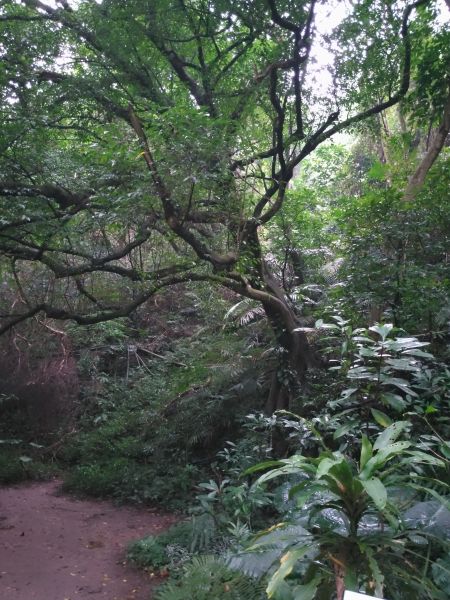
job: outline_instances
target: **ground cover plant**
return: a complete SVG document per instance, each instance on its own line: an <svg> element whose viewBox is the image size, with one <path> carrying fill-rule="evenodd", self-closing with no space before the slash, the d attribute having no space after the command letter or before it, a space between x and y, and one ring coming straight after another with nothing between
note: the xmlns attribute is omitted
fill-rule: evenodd
<svg viewBox="0 0 450 600"><path fill-rule="evenodd" d="M81 431L66 443L58 457L69 470L65 478L64 487L69 491L142 503L160 503L167 507L183 509L189 497L193 497L195 485L210 473L210 464L226 440L239 436L240 420L251 407L258 403L257 390L265 388L263 383L258 381L260 374L254 365L262 349L251 344L246 354L236 355L233 350L242 342L241 336L221 330L221 326L209 330L201 324L200 333L178 340L171 350L155 357L142 353L141 363L125 370L121 377L111 376L104 372L91 373L84 412L80 418ZM95 379L100 386L92 385Z"/></svg>
<svg viewBox="0 0 450 600"><path fill-rule="evenodd" d="M0 483L6 485L59 472L66 492L174 510L180 521L160 536L148 535L129 546L128 560L168 579L155 594L160 598L272 598L276 600L342 600L345 588L395 600L445 599L449 595L450 393L449 148L450 115L448 2L438 0L396 1L190 0L75 1L5 0L0 8L0 348Z"/></svg>

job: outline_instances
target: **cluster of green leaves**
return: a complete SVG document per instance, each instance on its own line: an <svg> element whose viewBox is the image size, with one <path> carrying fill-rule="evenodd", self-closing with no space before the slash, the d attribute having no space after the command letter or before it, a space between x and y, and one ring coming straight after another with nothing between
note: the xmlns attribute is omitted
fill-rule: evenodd
<svg viewBox="0 0 450 600"><path fill-rule="evenodd" d="M410 470L416 463L442 469L446 465L442 459L415 449L411 441L396 441L410 423L398 421L386 428L372 445L367 437L363 435L358 463L339 452L322 451L316 459L297 454L288 459L263 463L248 470L248 474L267 468L272 468L257 480L256 485L260 485L280 476L300 476L300 482L290 486L289 497L294 498L298 507L300 518L297 522L305 528L304 535L291 540L288 551L281 559L281 565L271 578L267 590L269 598L290 598L325 597L333 591L337 569L347 589L358 590L365 586L365 591L382 598L384 589L391 598L397 591L398 564L394 563L392 573L385 558L394 549L397 561L404 561L403 569L407 569L409 552L413 561L417 556L417 546L427 545L427 540L421 536L416 540L411 529L402 525L401 506L405 499L405 490L428 492L419 476L412 478ZM421 577L415 577L415 567L408 574L409 583L404 582L405 590L409 585L409 593L416 594L425 586L430 597L443 597L436 585L428 579L426 570ZM297 562L303 560L309 566L301 572L297 571L292 588L285 581L291 575ZM270 538L262 538L247 551L260 551L270 544ZM448 494L448 485L442 482L440 487Z"/></svg>
<svg viewBox="0 0 450 600"><path fill-rule="evenodd" d="M61 450L59 457L68 470L64 484L65 490L126 501L163 504L175 508L185 508L187 499L193 497L195 484L212 473L208 465L227 438L238 435L240 418L257 402L258 372L254 366L254 356L260 352L259 348L250 347L246 356L239 356L236 349L243 340L237 332L220 331L217 327L198 329L199 333L172 343L163 353L156 356L142 352L140 362L136 365L136 355L129 352L129 344L134 348L141 342L128 338L120 323L96 328L96 341L103 339L103 344L80 350L80 363L86 383L82 411L79 418L80 430ZM117 374L116 355L125 357ZM105 372L109 361L112 373ZM82 333L77 336L85 343ZM97 358L101 348L102 359Z"/></svg>
<svg viewBox="0 0 450 600"><path fill-rule="evenodd" d="M321 321L316 322L319 328L328 329L339 334L340 358L330 360L340 365L330 367L330 371L336 371L345 376L349 384L342 392L339 399L328 404L331 409L340 408L339 419L346 415L348 419L347 423L334 432L335 440L355 427L359 428L362 421L372 418L382 426L388 426L392 420L382 411L386 411L394 416L417 408L429 414L438 410L431 405L423 405L423 400L417 401L425 367L434 368L433 356L422 348L429 346L429 342L421 342L415 337L393 336L394 329L392 324L374 325L367 329L359 328L353 329L348 321L337 315L335 324L325 324ZM330 335L327 341L335 341L337 337ZM329 346L328 351L334 352L337 347Z"/></svg>
<svg viewBox="0 0 450 600"><path fill-rule="evenodd" d="M145 569L154 571L168 567L171 569L178 568L188 559L194 554L197 548L193 544L193 529L191 521L183 521L170 527L167 531L163 532L157 536L148 536L136 541L129 545L127 552L127 559L137 566ZM175 551L177 551L176 562L174 560Z"/></svg>
<svg viewBox="0 0 450 600"><path fill-rule="evenodd" d="M297 452L290 458L265 462L246 470L246 476L269 469L255 484L275 492L273 498L284 497L284 521L249 538L229 560L230 566L258 578L267 577L267 596L278 599L331 598L342 581L342 588L365 591L378 597L403 598L445 598L447 575L445 560L450 534L445 515L436 528L431 512L440 510L449 515L449 422L446 412L449 396L448 371L424 348L430 344L397 333L391 324L354 329L349 321L337 316L332 324L316 323L316 327L329 332L327 343L336 363L331 369L334 385L325 385L323 393L333 394L322 405L316 402L310 421L286 412L271 418L272 426L284 427L291 446ZM281 477L286 480L278 492L272 483ZM398 421L399 414L408 420Z"/></svg>
<svg viewBox="0 0 450 600"><path fill-rule="evenodd" d="M236 444L230 444L219 454L215 478L198 486L200 492L193 510L192 537L196 521L212 545L199 543L196 550L201 554L214 550L218 560L223 561L233 570L244 573L266 587L269 598L329 599L333 595L338 577L347 589L362 590L380 597L399 599L429 597L443 600L447 584L445 558L449 533L444 520L430 527L436 517L423 517L434 511L437 515L441 503L448 505L448 439L450 431L444 410L449 389L445 372L424 349L428 344L400 334L390 324L353 329L349 321L336 316L332 325L317 322L317 327L327 331L330 351L339 364L330 371L339 383L325 389L337 399L317 405L311 421L287 413L266 417L254 414L247 419L247 435ZM271 438L275 429L282 429L296 453L291 458L267 462L248 468L251 461L272 454ZM178 569L170 580L184 590L189 589L189 575ZM282 515L283 522L253 535L267 521L272 522L277 513ZM248 479L258 470L273 468L250 487ZM281 477L286 481L276 488L272 484ZM151 555L156 541L152 538L148 548ZM397 421L399 412L410 420ZM438 498L436 507L426 497ZM239 477L245 468L245 479Z"/></svg>
<svg viewBox="0 0 450 600"><path fill-rule="evenodd" d="M7 485L14 484L28 480L41 480L48 479L55 475L58 470L56 466L44 461L38 451L43 447L34 443L26 443L17 439L5 439L0 441L0 485Z"/></svg>
<svg viewBox="0 0 450 600"><path fill-rule="evenodd" d="M340 237L340 252L344 259L340 273L341 287L336 290L335 297L340 296L344 303L348 314L369 314L373 310L393 320L395 324L409 331L427 331L434 336L447 329L448 311L449 281L445 261L449 227L448 213L445 209L448 197L448 153L444 152L430 173L423 190L414 203L405 203L402 199L402 192L412 168L408 154L409 141L397 139L399 149L394 151L391 138L390 154L391 163L382 164L374 160L372 169L365 171L357 194L343 193L332 209L334 222Z"/></svg>
<svg viewBox="0 0 450 600"><path fill-rule="evenodd" d="M170 581L161 587L156 594L157 600L260 600L266 598L263 585L252 578L228 568L224 562L216 557L203 555L195 558L185 566L182 577L177 581Z"/></svg>

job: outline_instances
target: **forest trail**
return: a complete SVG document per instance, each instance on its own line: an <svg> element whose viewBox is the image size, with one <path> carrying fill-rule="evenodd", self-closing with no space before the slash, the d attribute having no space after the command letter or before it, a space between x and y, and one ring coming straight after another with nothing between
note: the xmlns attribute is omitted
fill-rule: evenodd
<svg viewBox="0 0 450 600"><path fill-rule="evenodd" d="M106 501L79 500L59 493L60 482L53 481L5 488L0 488L0 598L11 600L148 600L150 595L151 577L135 570L124 562L127 543L146 535L158 533L170 526L176 519L172 516L143 508L117 507Z"/></svg>

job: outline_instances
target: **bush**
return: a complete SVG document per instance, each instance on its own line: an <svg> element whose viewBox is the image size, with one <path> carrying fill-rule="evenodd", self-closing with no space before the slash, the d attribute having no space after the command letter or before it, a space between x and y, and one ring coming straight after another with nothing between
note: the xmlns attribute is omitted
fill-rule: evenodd
<svg viewBox="0 0 450 600"><path fill-rule="evenodd" d="M106 497L114 494L116 487L120 485L122 481L128 465L127 461L123 459L113 459L108 463L97 463L78 466L67 475L63 484L63 489L70 492L76 492L97 497Z"/></svg>
<svg viewBox="0 0 450 600"><path fill-rule="evenodd" d="M243 574L230 570L220 559L210 556L202 556L193 558L184 568L183 576L177 581L169 581L160 588L156 595L156 600L262 600L267 598L264 590L265 586L260 582Z"/></svg>
<svg viewBox="0 0 450 600"><path fill-rule="evenodd" d="M193 497L195 484L212 476L210 464L225 441L239 436L239 424L243 416L258 403L257 373L254 365L232 352L223 357L222 352L225 341L231 350L238 342L233 335L225 334L204 339L179 340L173 351L166 353L166 360L147 361L148 368L131 371L126 382L102 373L95 396L90 396L80 423L80 432L60 451L59 458L70 468L63 488L69 491L100 497L112 497L120 501L154 504L163 503L165 508L186 510L186 506ZM244 372L244 383L239 383Z"/></svg>
<svg viewBox="0 0 450 600"><path fill-rule="evenodd" d="M27 456L21 455L20 452L9 450L3 450L0 456L0 485L7 485L13 484L28 480L41 480L50 478L56 473L56 468L52 465L46 464L38 460L34 460Z"/></svg>
<svg viewBox="0 0 450 600"><path fill-rule="evenodd" d="M66 474L63 484L63 490L73 493L101 498L112 498L119 502L130 502L140 504L164 504L165 508L169 508L173 510L183 510L186 505L186 499L193 487L197 470L190 465L172 466L168 477L167 463L157 467L153 464L141 464L130 458L121 456L116 459L113 455L109 460L103 459L98 462L93 462L76 466Z"/></svg>
<svg viewBox="0 0 450 600"><path fill-rule="evenodd" d="M192 549L193 535L193 530L192 523L188 521L183 521L171 527L166 531L157 536L148 536L134 542L128 547L127 558L137 566L143 568L160 569L168 565L172 559L170 548L175 546L184 550L186 554Z"/></svg>
<svg viewBox="0 0 450 600"><path fill-rule="evenodd" d="M18 456L15 455L9 452L0 453L0 483L6 485L16 483L28 478L25 469Z"/></svg>

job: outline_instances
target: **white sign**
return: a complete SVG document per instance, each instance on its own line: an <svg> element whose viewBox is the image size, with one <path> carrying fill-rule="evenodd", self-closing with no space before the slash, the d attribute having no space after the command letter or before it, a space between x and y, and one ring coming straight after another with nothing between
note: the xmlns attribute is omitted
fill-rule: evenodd
<svg viewBox="0 0 450 600"><path fill-rule="evenodd" d="M344 596L344 600L378 600L376 597L350 591L345 591Z"/></svg>

